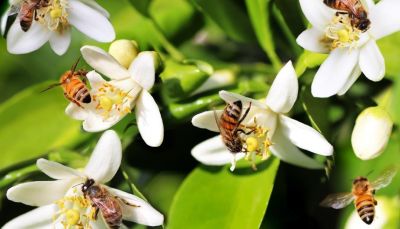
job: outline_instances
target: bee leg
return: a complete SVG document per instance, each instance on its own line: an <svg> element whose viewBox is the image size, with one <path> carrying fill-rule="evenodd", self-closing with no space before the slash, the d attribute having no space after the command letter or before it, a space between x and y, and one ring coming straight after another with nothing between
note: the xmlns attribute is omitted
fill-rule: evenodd
<svg viewBox="0 0 400 229"><path fill-rule="evenodd" d="M133 204L122 198L118 196L115 196L115 198L119 200L125 204L129 206L136 207L141 207L138 205Z"/></svg>
<svg viewBox="0 0 400 229"><path fill-rule="evenodd" d="M250 101L249 106L246 110L244 114L240 120L239 120L237 125L239 126L244 119L245 119L249 112L251 108L252 103Z"/></svg>
<svg viewBox="0 0 400 229"><path fill-rule="evenodd" d="M94 219L97 220L99 211L99 208L98 208L94 205L91 206L93 207L97 210L95 210Z"/></svg>
<svg viewBox="0 0 400 229"><path fill-rule="evenodd" d="M240 132L246 135L248 135L254 132L256 130L254 129L253 129L248 132L246 132L242 129L237 129L237 131L235 132L239 133Z"/></svg>

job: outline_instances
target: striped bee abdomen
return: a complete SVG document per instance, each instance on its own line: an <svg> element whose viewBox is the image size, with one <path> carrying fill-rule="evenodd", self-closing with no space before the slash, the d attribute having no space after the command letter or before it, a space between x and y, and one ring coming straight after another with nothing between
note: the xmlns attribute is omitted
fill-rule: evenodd
<svg viewBox="0 0 400 229"><path fill-rule="evenodd" d="M375 213L375 201L372 195L365 194L358 197L355 201L355 206L360 217L366 224L370 224L373 222Z"/></svg>
<svg viewBox="0 0 400 229"><path fill-rule="evenodd" d="M227 147L229 151L233 153L237 153L242 151L242 142L237 132L238 127L240 124L239 122L242 111L242 102L239 100L227 105L224 110L223 114L222 114L218 123L221 130L221 134L223 141Z"/></svg>

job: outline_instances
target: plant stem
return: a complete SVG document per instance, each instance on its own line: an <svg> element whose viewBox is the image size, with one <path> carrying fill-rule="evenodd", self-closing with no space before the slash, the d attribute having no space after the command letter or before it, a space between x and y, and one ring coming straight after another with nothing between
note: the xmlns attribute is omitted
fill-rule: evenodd
<svg viewBox="0 0 400 229"><path fill-rule="evenodd" d="M157 37L159 41L165 49L171 56L174 59L179 62L183 60L185 58L183 54L168 40L160 27L152 18L149 18L154 28L157 35Z"/></svg>
<svg viewBox="0 0 400 229"><path fill-rule="evenodd" d="M272 7L272 12L273 16L279 25L286 37L292 50L293 50L296 56L300 55L302 51L300 47L298 45L295 38L285 20L281 12L275 4L273 4Z"/></svg>
<svg viewBox="0 0 400 229"><path fill-rule="evenodd" d="M124 179L127 181L130 188L133 194L139 197L147 202L149 201L146 198L139 190L131 180L128 174L125 169L125 166L121 165L121 169Z"/></svg>

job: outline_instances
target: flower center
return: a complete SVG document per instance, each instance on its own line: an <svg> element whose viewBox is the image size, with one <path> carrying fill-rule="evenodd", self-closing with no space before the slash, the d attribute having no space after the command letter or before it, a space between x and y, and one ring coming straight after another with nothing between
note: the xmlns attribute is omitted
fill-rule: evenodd
<svg viewBox="0 0 400 229"><path fill-rule="evenodd" d="M325 36L321 41L326 44L331 50L338 48L348 47L352 48L356 46L357 42L360 38L362 31L353 26L350 19L348 14L337 14L326 28L325 31Z"/></svg>
<svg viewBox="0 0 400 229"><path fill-rule="evenodd" d="M93 96L94 101L98 102L95 108L100 111L104 119L108 119L111 116L118 115L123 116L131 112L131 109L129 101L133 99L128 93L108 83L103 83L103 85L98 89L98 93Z"/></svg>
<svg viewBox="0 0 400 229"><path fill-rule="evenodd" d="M250 130L251 134L245 135L244 147L246 154L246 155L245 159L251 162L253 170L257 170L256 165L257 156L262 158L260 159L262 160L266 160L270 157L271 153L270 154L269 148L272 144L272 143L268 136L268 128L263 127L257 124L256 118L254 118L254 125L250 126L245 126L245 130L246 129Z"/></svg>
<svg viewBox="0 0 400 229"><path fill-rule="evenodd" d="M73 190L73 194L69 196L65 196L65 197L55 202L59 209L59 210L53 217L53 222L61 217L60 223L66 228L70 229L74 228L78 229L83 228L91 228L90 221L95 221L95 217L96 209L91 206L90 201L83 196L75 187Z"/></svg>
<svg viewBox="0 0 400 229"><path fill-rule="evenodd" d="M39 9L37 11L37 17L39 22L44 25L48 27L49 30L54 31L61 33L67 29L69 28L68 15L67 11L68 5L68 1L66 0L49 0L47 4Z"/></svg>

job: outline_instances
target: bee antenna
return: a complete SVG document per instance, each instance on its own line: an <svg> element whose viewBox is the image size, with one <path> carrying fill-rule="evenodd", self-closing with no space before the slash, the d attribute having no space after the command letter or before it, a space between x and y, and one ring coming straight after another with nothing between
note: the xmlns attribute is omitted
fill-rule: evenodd
<svg viewBox="0 0 400 229"><path fill-rule="evenodd" d="M53 88L57 86L59 86L63 83L56 83L49 86L49 87L39 92L42 93Z"/></svg>
<svg viewBox="0 0 400 229"><path fill-rule="evenodd" d="M73 186L71 187L73 188L79 185L83 185L85 183L79 183Z"/></svg>
<svg viewBox="0 0 400 229"><path fill-rule="evenodd" d="M79 56L79 57L72 67L71 68L71 72L75 72L77 66L81 58L81 56Z"/></svg>
<svg viewBox="0 0 400 229"><path fill-rule="evenodd" d="M370 176L374 171L373 169L367 173L366 177Z"/></svg>

